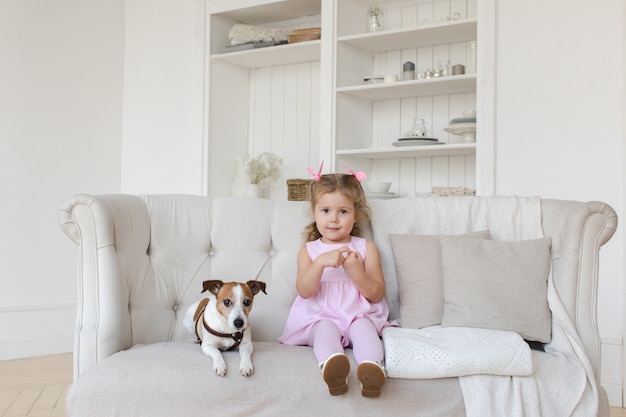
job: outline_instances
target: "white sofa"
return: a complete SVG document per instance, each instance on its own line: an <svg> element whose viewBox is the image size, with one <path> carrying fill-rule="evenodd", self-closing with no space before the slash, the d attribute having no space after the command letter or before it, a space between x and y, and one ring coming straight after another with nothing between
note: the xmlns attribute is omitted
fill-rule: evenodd
<svg viewBox="0 0 626 417"><path fill-rule="evenodd" d="M329 396L310 347L283 346L277 342L295 294L296 254L302 243L301 232L311 218L307 203L244 198L216 198L182 195L107 195L95 196L80 194L71 198L59 212L60 227L78 247L78 304L74 357L74 383L69 393L66 407L69 416L297 416L469 416L468 385L480 395L490 395L491 411L481 410L481 415L516 415L520 399L492 396L493 385L532 381L539 389L539 402L547 403L571 390L553 381L534 383L542 368L554 358L548 353L532 350L533 377L488 376L483 379L445 378L389 378L379 399L362 398L353 367L349 380L349 393L338 397ZM599 248L612 237L618 221L612 207L600 202L582 202L510 197L420 197L369 201L373 217L365 232L379 244L387 285L387 298L393 319L400 319L403 289L398 280L389 234L452 235L487 229L494 241L533 238L524 232L534 220L542 233L551 240L552 281L573 327L574 338L584 353L579 378L587 408L578 408L571 414L608 416L608 402L600 384L600 343L596 320ZM211 361L184 330L181 321L188 306L201 298L202 281L209 279L232 281L262 280L267 283L267 293L256 296L252 313L255 373L248 378L238 374L238 352L224 353L230 372L223 378L212 372ZM539 219L515 206L518 200L539 206Z"/></svg>

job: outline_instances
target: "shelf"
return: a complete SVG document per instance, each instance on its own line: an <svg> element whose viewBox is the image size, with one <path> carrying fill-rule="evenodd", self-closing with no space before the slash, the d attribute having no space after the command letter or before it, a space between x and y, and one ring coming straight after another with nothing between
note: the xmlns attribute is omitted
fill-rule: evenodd
<svg viewBox="0 0 626 417"><path fill-rule="evenodd" d="M418 157L448 156L469 155L474 155L476 152L476 143L463 143L459 144L447 144L403 147L368 149L359 149L337 150L336 155L342 157L348 157L366 159L386 159L395 158Z"/></svg>
<svg viewBox="0 0 626 417"><path fill-rule="evenodd" d="M377 52L442 44L475 40L477 37L477 19L468 19L460 21L453 21L430 25L354 35L344 36L338 38L338 42L368 51Z"/></svg>
<svg viewBox="0 0 626 417"><path fill-rule="evenodd" d="M476 74L466 74L419 80L404 81L343 87L337 88L337 93L342 95L373 100L381 100L401 98L453 94L472 92L476 91Z"/></svg>
<svg viewBox="0 0 626 417"><path fill-rule="evenodd" d="M303 42L240 51L223 53L210 55L213 61L226 63L248 68L254 68L267 67L277 65L293 64L297 63L320 60L321 40L315 40Z"/></svg>
<svg viewBox="0 0 626 417"><path fill-rule="evenodd" d="M206 2L207 12L211 14L219 14L230 19L243 23L253 25L295 18L303 16L321 14L321 4L320 0L300 0L296 1L284 0L246 1L249 7L242 7L242 1L237 2L232 0L214 0Z"/></svg>

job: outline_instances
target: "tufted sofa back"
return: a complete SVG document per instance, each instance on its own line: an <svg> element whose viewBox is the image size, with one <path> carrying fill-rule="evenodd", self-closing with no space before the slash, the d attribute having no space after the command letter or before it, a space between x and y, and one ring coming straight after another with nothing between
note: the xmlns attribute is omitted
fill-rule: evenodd
<svg viewBox="0 0 626 417"><path fill-rule="evenodd" d="M255 297L251 318L254 328L254 340L277 341L295 295L296 257L302 242L300 233L311 220L307 202L281 202L259 199L217 198L165 195L139 196L100 196L96 199L79 194L75 199L71 212L76 221L61 222L65 231L76 243L82 242L78 249L97 247L97 260L87 252L83 252L81 269L94 269L99 282L83 282L79 291L86 293L97 292L98 308L82 320L97 321L101 339L123 337L125 346L175 340L188 340L189 336L182 325L182 320L189 305L201 298L202 282L208 279L220 279L224 281L245 281L256 279L266 282L268 295L261 293ZM97 230L81 230L75 225L93 225ZM78 308L88 312L94 306L84 305ZM95 239L91 246L83 239ZM80 300L90 300L89 296L80 296Z"/></svg>

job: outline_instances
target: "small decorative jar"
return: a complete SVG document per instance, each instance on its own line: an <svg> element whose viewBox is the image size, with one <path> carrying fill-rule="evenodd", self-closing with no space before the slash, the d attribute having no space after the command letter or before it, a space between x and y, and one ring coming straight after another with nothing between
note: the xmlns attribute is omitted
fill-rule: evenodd
<svg viewBox="0 0 626 417"><path fill-rule="evenodd" d="M424 120L425 119L416 117L414 119L414 123L412 129L404 134L405 137L425 137L427 133L427 131Z"/></svg>
<svg viewBox="0 0 626 417"><path fill-rule="evenodd" d="M403 75L402 79L405 81L410 80L415 80L416 77L415 72L415 65L412 61L408 61L403 64Z"/></svg>

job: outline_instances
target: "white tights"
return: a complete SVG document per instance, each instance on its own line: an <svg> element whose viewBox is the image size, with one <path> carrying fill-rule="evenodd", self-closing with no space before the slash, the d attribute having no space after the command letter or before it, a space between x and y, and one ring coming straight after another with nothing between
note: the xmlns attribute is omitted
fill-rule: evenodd
<svg viewBox="0 0 626 417"><path fill-rule="evenodd" d="M358 364L364 361L372 361L378 363L382 362L384 358L383 345L376 328L372 322L366 318L361 318L354 321L348 329L346 336L346 346L352 345L354 358ZM322 320L315 324L310 334L309 345L313 347L314 354L319 363L325 362L327 358L334 354L344 352L344 346L342 342L342 336L340 331L336 324L328 320Z"/></svg>

